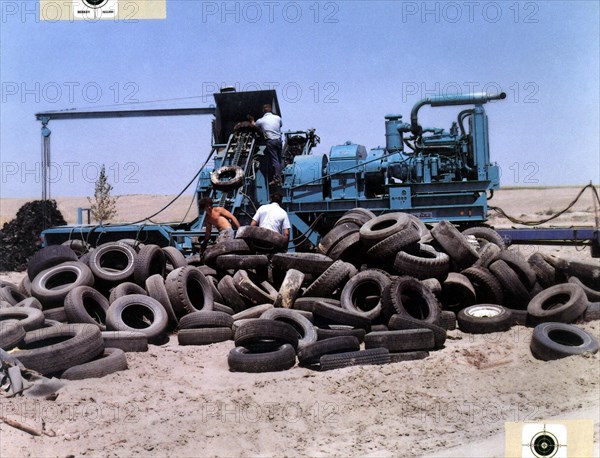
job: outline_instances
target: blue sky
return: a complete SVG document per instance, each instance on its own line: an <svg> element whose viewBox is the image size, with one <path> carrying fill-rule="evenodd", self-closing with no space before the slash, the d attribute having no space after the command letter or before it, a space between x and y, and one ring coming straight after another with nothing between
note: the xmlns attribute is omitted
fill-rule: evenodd
<svg viewBox="0 0 600 458"><path fill-rule="evenodd" d="M502 185L564 185L600 181L599 3L594 1L506 2L395 2L391 1L289 2L210 2L190 0L167 0L167 20L39 22L32 13L34 2L0 0L2 16L0 20L2 101L0 108L1 197L39 197L40 125L33 116L38 111L72 108L95 108L136 101L131 107L209 106L213 90L224 83L248 89L277 88L285 129L315 128L322 141L317 151L326 154L331 146L351 140L371 148L384 144L384 114L400 113L408 120L411 108L422 97L435 94L503 89L508 99L486 105L490 123L490 156L502 167ZM186 117L51 122L53 171L52 196L91 195L99 164L105 163L117 194L177 194L201 166L210 149L210 116ZM423 125L449 128L458 109L424 107L419 113ZM168 102L138 103L182 98Z"/></svg>

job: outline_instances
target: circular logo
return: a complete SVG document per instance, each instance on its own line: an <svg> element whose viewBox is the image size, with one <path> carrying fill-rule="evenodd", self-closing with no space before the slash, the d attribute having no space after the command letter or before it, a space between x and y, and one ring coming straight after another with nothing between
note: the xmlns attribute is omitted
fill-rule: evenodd
<svg viewBox="0 0 600 458"><path fill-rule="evenodd" d="M104 6L104 4L106 4L108 0L83 0L83 3L87 6L91 8L100 8Z"/></svg>
<svg viewBox="0 0 600 458"><path fill-rule="evenodd" d="M550 458L554 456L558 451L559 445L558 441L555 436L547 431L542 431L535 435L532 439L530 445L531 450L536 457L541 458Z"/></svg>

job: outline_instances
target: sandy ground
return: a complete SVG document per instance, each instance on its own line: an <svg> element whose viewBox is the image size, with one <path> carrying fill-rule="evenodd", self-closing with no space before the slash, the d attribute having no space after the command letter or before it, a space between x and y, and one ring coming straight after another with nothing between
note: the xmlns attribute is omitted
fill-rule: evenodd
<svg viewBox="0 0 600 458"><path fill-rule="evenodd" d="M25 398L0 400L0 414L48 432L51 436L34 437L0 423L0 453L1 457L32 456L66 457L73 456L367 456L504 457L504 422L575 418L594 419L595 456L599 456L600 378L600 355L571 357L553 362L540 362L530 355L529 344L532 330L518 325L507 332L482 336L465 334L458 330L450 332L445 347L424 360L380 366L356 367L321 373L297 367L281 373L251 374L228 372L227 355L234 343L228 342L202 347L179 347L175 336L164 347L150 346L149 353L127 354L129 369L100 379L68 382L55 401L37 401ZM556 208L571 201L577 191L562 189L531 191L510 190L497 193L495 203L510 213L535 218L537 209ZM589 257L589 250L579 252L572 248L544 247L547 252ZM581 208L582 223L593 223L591 197ZM600 320L581 326L600 339ZM0 279L18 281L23 274L5 272ZM146 199L145 207L159 206L158 201ZM515 197L526 203L516 206ZM2 215L6 208L2 199Z"/></svg>

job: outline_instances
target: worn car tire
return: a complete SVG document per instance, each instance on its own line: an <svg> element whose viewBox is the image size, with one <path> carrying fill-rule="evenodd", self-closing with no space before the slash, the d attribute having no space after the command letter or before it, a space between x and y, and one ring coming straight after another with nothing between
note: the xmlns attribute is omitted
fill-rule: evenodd
<svg viewBox="0 0 600 458"><path fill-rule="evenodd" d="M227 190L236 189L242 186L244 181L244 170L238 166L223 166L212 172L210 178L211 183L214 189L221 190Z"/></svg>
<svg viewBox="0 0 600 458"><path fill-rule="evenodd" d="M27 271L27 275L31 281L42 271L65 262L74 261L78 260L77 254L70 248L64 245L50 245L40 250L33 255L28 262Z"/></svg>
<svg viewBox="0 0 600 458"><path fill-rule="evenodd" d="M502 286L495 276L488 269L481 267L471 267L461 271L461 274L467 277L471 282L476 291L477 303L491 303L501 305L504 303L504 295Z"/></svg>
<svg viewBox="0 0 600 458"><path fill-rule="evenodd" d="M443 219L431 230L431 234L434 238L457 266L462 269L472 266L478 260L478 254L470 244L466 240L464 235L460 233L453 224Z"/></svg>
<svg viewBox="0 0 600 458"><path fill-rule="evenodd" d="M42 271L36 276L32 282L32 293L42 304L46 308L50 308L59 306L63 306L65 298L69 291L79 286L93 286L94 282L94 278L89 267L80 262L74 261L69 261Z"/></svg>
<svg viewBox="0 0 600 458"><path fill-rule="evenodd" d="M237 230L236 239L241 239L246 241L256 252L265 253L277 252L286 249L288 244L288 239L282 235L269 229L256 226L242 226Z"/></svg>
<svg viewBox="0 0 600 458"><path fill-rule="evenodd" d="M116 348L105 348L104 352L94 359L86 363L70 367L62 373L61 378L68 380L80 380L92 378L100 378L116 372L125 370L128 368L126 356L123 350Z"/></svg>
<svg viewBox="0 0 600 458"><path fill-rule="evenodd" d="M400 275L410 275L420 280L424 280L430 278L435 278L440 281L444 281L448 274L450 266L450 259L447 254L437 251L431 246L419 243L418 247L414 252L410 253L403 251L398 252L395 258L394 265L394 271Z"/></svg>
<svg viewBox="0 0 600 458"><path fill-rule="evenodd" d="M148 296L134 294L117 299L109 308L106 315L106 324L107 330L118 331L130 331L143 333L147 338L149 343L161 343L164 339L165 334L168 324L168 316L163 306L156 300Z"/></svg>
<svg viewBox="0 0 600 458"><path fill-rule="evenodd" d="M125 243L111 242L100 246L91 253L88 263L89 267L97 279L112 285L126 281L130 281L134 277L135 263L138 254L133 247Z"/></svg>
<svg viewBox="0 0 600 458"><path fill-rule="evenodd" d="M0 348L6 351L9 351L15 347L24 339L26 332L20 321L16 320L10 320L0 320Z"/></svg>
<svg viewBox="0 0 600 458"><path fill-rule="evenodd" d="M101 331L106 331L106 315L110 305L109 301L99 292L93 288L86 286L82 286L73 289L67 295L64 303L65 312L67 319L70 323L78 323L93 324L99 327Z"/></svg>
<svg viewBox="0 0 600 458"><path fill-rule="evenodd" d="M365 349L378 348L386 348L391 352L415 351L422 350L431 350L435 348L435 344L433 332L428 329L423 328L419 329L393 330L366 333L365 340Z"/></svg>
<svg viewBox="0 0 600 458"><path fill-rule="evenodd" d="M407 214L398 212L391 212L376 217L363 224L360 230L360 238L365 247L369 248L389 237L408 228L413 228L410 217Z"/></svg>
<svg viewBox="0 0 600 458"><path fill-rule="evenodd" d="M177 316L181 317L188 313L204 310L205 311L212 310L214 300L213 299L212 287L209 281L199 270L192 266L186 266L173 270L167 277L165 281L165 285L170 302Z"/></svg>
<svg viewBox="0 0 600 458"><path fill-rule="evenodd" d="M441 349L444 345L447 337L447 333L445 329L438 325L419 320L409 316L397 314L393 314L388 323L389 330L427 329L433 332L434 342L435 349Z"/></svg>
<svg viewBox="0 0 600 458"><path fill-rule="evenodd" d="M209 328L188 328L180 330L177 335L179 345L185 346L190 345L194 345L198 346L202 345L206 345L232 340L233 336L233 330L229 327L211 327ZM200 314L204 312L196 312Z"/></svg>
<svg viewBox="0 0 600 458"><path fill-rule="evenodd" d="M297 350L299 350L317 341L317 333L315 328L311 322L298 311L287 309L277 309L273 308L268 310L262 314L260 318L263 319L275 320L290 324L296 331L299 337Z"/></svg>
<svg viewBox="0 0 600 458"><path fill-rule="evenodd" d="M580 355L586 353L597 353L599 347L596 338L584 330L572 325L561 323L548 322L537 325L533 332L530 347L533 356L537 359L546 361L559 359L574 355Z"/></svg>
<svg viewBox="0 0 600 458"><path fill-rule="evenodd" d="M488 243L492 243L502 249L506 249L506 243L500 234L493 229L488 227L480 226L476 226L465 229L462 232L463 235L471 235L475 236L481 248L482 248Z"/></svg>
<svg viewBox="0 0 600 458"><path fill-rule="evenodd" d="M379 318L382 308L382 302L381 298L385 289L391 282L390 277L376 270L367 270L360 272L349 280L344 287L341 293L340 299L341 307L363 315L373 321ZM374 307L369 305L366 298L378 295L379 299Z"/></svg>
<svg viewBox="0 0 600 458"><path fill-rule="evenodd" d="M361 351L348 352L333 354L329 354L321 356L320 361L320 370L324 371L359 365L377 365L388 364L391 362L389 350L383 348L374 348Z"/></svg>
<svg viewBox="0 0 600 458"><path fill-rule="evenodd" d="M134 263L134 283L135 283L141 286L145 285L146 279L153 275L158 274L164 277L166 268L166 257L162 248L157 245L149 244L141 248L138 253Z"/></svg>
<svg viewBox="0 0 600 458"><path fill-rule="evenodd" d="M180 329L214 328L231 328L233 324L234 320L231 315L229 315L223 312L213 311L203 311L199 312L196 312L186 315L180 320L179 325Z"/></svg>
<svg viewBox="0 0 600 458"><path fill-rule="evenodd" d="M260 353L253 353L244 347L237 347L231 350L228 356L228 363L230 371L254 373L271 372L287 370L293 367L296 362L296 353L294 348L288 344L284 344L273 351Z"/></svg>
<svg viewBox="0 0 600 458"><path fill-rule="evenodd" d="M113 302L117 299L124 296L131 294L142 294L147 295L147 291L143 288L135 283L131 282L123 282L111 289L109 297L109 303Z"/></svg>
<svg viewBox="0 0 600 458"><path fill-rule="evenodd" d="M234 337L236 347L244 347L253 352L272 351L284 344L290 344L295 351L298 346L298 334L293 326L287 323L281 321L262 319L247 322L238 328Z"/></svg>
<svg viewBox="0 0 600 458"><path fill-rule="evenodd" d="M85 324L65 324L28 332L23 340L19 345L18 360L27 368L36 371L44 375L58 373L74 366L90 361L104 351L104 344L100 330L97 326Z"/></svg>
<svg viewBox="0 0 600 458"><path fill-rule="evenodd" d="M117 348L122 350L125 352L144 352L148 351L148 339L146 335L141 332L129 331L103 331L102 334L103 341L106 348Z"/></svg>
<svg viewBox="0 0 600 458"><path fill-rule="evenodd" d="M570 323L575 321L583 315L588 305L588 300L580 286L572 283L565 283L553 286L544 290L535 296L529 303L527 307L527 316L528 324L534 326L544 322L553 322Z"/></svg>
<svg viewBox="0 0 600 458"><path fill-rule="evenodd" d="M438 323L440 311L439 303L429 288L413 277L402 276L394 279L384 291L383 296L383 309L384 315L389 316L396 313L407 316L433 324Z"/></svg>
<svg viewBox="0 0 600 458"><path fill-rule="evenodd" d="M321 356L328 354L332 354L356 351L360 351L360 342L355 336L340 336L318 341L299 349L297 356L298 356L299 364L303 366L308 366L318 364Z"/></svg>

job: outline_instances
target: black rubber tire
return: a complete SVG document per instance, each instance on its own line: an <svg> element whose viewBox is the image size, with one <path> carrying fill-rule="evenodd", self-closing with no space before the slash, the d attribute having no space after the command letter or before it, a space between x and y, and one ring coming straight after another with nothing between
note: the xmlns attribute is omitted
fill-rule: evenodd
<svg viewBox="0 0 600 458"><path fill-rule="evenodd" d="M404 315L394 314L390 319L388 326L390 330L428 329L433 332L434 342L435 349L440 349L444 346L447 336L446 330L438 325L415 319L415 318Z"/></svg>
<svg viewBox="0 0 600 458"><path fill-rule="evenodd" d="M488 243L481 248L479 252L479 258L473 265L473 267L482 267L487 268L492 262L496 260L497 256L502 253L502 249L494 243Z"/></svg>
<svg viewBox="0 0 600 458"><path fill-rule="evenodd" d="M477 298L477 303L489 303L501 305L504 303L504 295L502 286L495 276L488 269L481 267L471 267L460 272L469 279L475 289Z"/></svg>
<svg viewBox="0 0 600 458"><path fill-rule="evenodd" d="M312 253L295 252L293 253L278 253L274 255L271 260L273 267L284 271L293 268L307 274L311 274L320 275L335 262L327 255Z"/></svg>
<svg viewBox="0 0 600 458"><path fill-rule="evenodd" d="M260 304L262 305L257 305L246 309L233 315L232 317L234 322L241 320L248 319L261 318L262 314L269 310L273 309L273 304Z"/></svg>
<svg viewBox="0 0 600 458"><path fill-rule="evenodd" d="M22 324L17 320L0 320L0 348L6 351L10 351L20 343L24 339L26 332Z"/></svg>
<svg viewBox="0 0 600 458"><path fill-rule="evenodd" d="M272 253L287 249L289 239L278 233L269 229L256 226L242 226L237 230L236 239L244 239L256 252L263 253Z"/></svg>
<svg viewBox="0 0 600 458"><path fill-rule="evenodd" d="M365 247L369 248L389 237L408 228L413 228L410 217L407 214L398 212L391 212L376 217L363 224L360 229L360 237L361 241Z"/></svg>
<svg viewBox="0 0 600 458"><path fill-rule="evenodd" d="M503 260L517 275L527 290L531 290L534 286L537 280L536 274L535 273L525 259L517 252L504 250L497 256L496 260Z"/></svg>
<svg viewBox="0 0 600 458"><path fill-rule="evenodd" d="M324 371L359 365L375 365L390 364L390 355L388 349L382 348L366 349L368 350L340 353L323 355L320 359L320 370Z"/></svg>
<svg viewBox="0 0 600 458"><path fill-rule="evenodd" d="M255 305L268 303L273 304L277 298L278 292L267 282L257 283L253 281L245 270L239 270L233 277L232 279L234 286L238 293L242 295Z"/></svg>
<svg viewBox="0 0 600 458"><path fill-rule="evenodd" d="M362 314L338 307L325 302L318 302L314 304L313 313L316 316L322 317L336 324L351 326L357 328L365 329L366 331L370 331L371 320Z"/></svg>
<svg viewBox="0 0 600 458"><path fill-rule="evenodd" d="M519 278L516 272L503 260L495 260L489 267L490 270L498 280L504 289L505 293L505 306L512 309L525 309L530 299L530 296L528 291Z"/></svg>
<svg viewBox="0 0 600 458"><path fill-rule="evenodd" d="M364 342L364 340L366 333L365 329L347 327L345 328L317 328L317 333L318 341L326 340L331 338L338 337L342 337L349 336L357 338L360 342Z"/></svg>
<svg viewBox="0 0 600 458"><path fill-rule="evenodd" d="M66 246L73 250L76 254L78 258L80 258L89 251L90 247L84 240L78 239L72 239L64 242L60 245Z"/></svg>
<svg viewBox="0 0 600 458"><path fill-rule="evenodd" d="M228 254L219 256L216 260L216 266L217 270L227 270L231 269L235 270L244 269L244 270L265 268L268 264L268 257L265 255L244 255Z"/></svg>
<svg viewBox="0 0 600 458"><path fill-rule="evenodd" d="M513 318L510 310L500 305L494 304L478 304L466 308L460 311L457 316L458 326L461 331L472 334L481 334L499 332L504 332L509 330L513 324Z"/></svg>
<svg viewBox="0 0 600 458"><path fill-rule="evenodd" d="M242 311L247 308L251 303L251 301L247 300L239 293L231 276L225 275L218 284L218 290L224 300L226 305L230 307L237 313Z"/></svg>
<svg viewBox="0 0 600 458"><path fill-rule="evenodd" d="M457 320L456 313L452 311L442 310L440 314L439 326L447 331L454 330L457 328Z"/></svg>
<svg viewBox="0 0 600 458"><path fill-rule="evenodd" d="M59 373L71 367L88 362L103 352L104 348L101 332L97 326L85 324L63 324L63 325L40 329L27 333L23 341L19 344L18 359L26 368L36 371L44 375Z"/></svg>
<svg viewBox="0 0 600 458"><path fill-rule="evenodd" d="M77 254L72 249L67 246L61 245L50 245L38 251L29 259L27 269L27 274L30 280L32 280L42 271L65 262L74 261L78 260Z"/></svg>
<svg viewBox="0 0 600 458"><path fill-rule="evenodd" d="M17 286L11 285L6 285L0 289L0 299L5 301L14 306L20 302L28 298L19 291Z"/></svg>
<svg viewBox="0 0 600 458"><path fill-rule="evenodd" d="M238 239L224 241L219 243L208 246L202 257L202 261L208 266L214 267L216 264L216 259L220 256L230 254L235 254L242 255L251 253L251 250L247 242L238 238ZM188 266L190 265L193 257L187 259Z"/></svg>
<svg viewBox="0 0 600 458"><path fill-rule="evenodd" d="M422 329L392 330L368 333L365 337L365 349L378 348L385 348L392 352L414 351L423 350L430 350L435 348L433 331L423 328Z"/></svg>
<svg viewBox="0 0 600 458"><path fill-rule="evenodd" d="M390 277L376 270L366 270L360 272L349 280L344 287L341 293L340 299L341 307L343 308L363 315L371 321L377 320L381 314L382 304L381 298L384 290L391 282ZM366 300L367 296L379 296L379 301L372 307L365 309Z"/></svg>
<svg viewBox="0 0 600 458"><path fill-rule="evenodd" d="M51 309L43 310L43 314L46 321L47 320L56 321L62 323L67 323L68 321L67 315L64 307L57 307Z"/></svg>
<svg viewBox="0 0 600 458"><path fill-rule="evenodd" d="M186 265L190 265L196 267L206 267L210 269L212 269L212 268L209 267L204 265L203 255L197 254L196 255L192 255L186 258ZM207 250L216 246L217 245L211 245L207 247ZM216 274L216 270L215 272L213 268L213 272L212 274ZM183 267L185 266L180 266Z"/></svg>
<svg viewBox="0 0 600 458"><path fill-rule="evenodd" d="M113 302L117 299L124 296L131 294L142 294L147 295L147 291L143 288L135 283L131 282L123 282L111 289L109 297L109 303Z"/></svg>
<svg viewBox="0 0 600 458"><path fill-rule="evenodd" d="M18 285L18 290L23 296L27 297L31 297L31 281L28 276L29 275L25 275L21 280Z"/></svg>
<svg viewBox="0 0 600 458"><path fill-rule="evenodd" d="M290 325L295 329L299 336L298 345L298 350L317 342L317 333L315 328L311 322L298 311L287 309L277 309L273 308L263 313L260 318L264 319L281 321Z"/></svg>
<svg viewBox="0 0 600 458"><path fill-rule="evenodd" d="M147 336L140 332L124 331L103 331L102 334L103 341L106 348L118 348L126 352L148 352L148 341Z"/></svg>
<svg viewBox="0 0 600 458"><path fill-rule="evenodd" d="M544 322L550 322L571 323L582 317L589 303L583 290L578 285L570 283L556 285L544 290L533 298L529 303L527 307L528 318L528 325L535 326Z"/></svg>
<svg viewBox="0 0 600 458"><path fill-rule="evenodd" d="M210 178L211 184L215 190L227 190L236 189L242 186L244 181L244 170L238 166L223 166L212 172Z"/></svg>
<svg viewBox="0 0 600 458"><path fill-rule="evenodd" d="M321 356L328 354L335 354L356 351L360 351L360 342L355 336L340 336L318 341L299 349L297 356L301 366L309 366L318 364Z"/></svg>
<svg viewBox="0 0 600 458"><path fill-rule="evenodd" d="M104 352L99 356L89 362L74 366L64 371L61 376L62 379L71 380L80 380L92 378L100 378L110 374L128 369L127 361L124 350L116 348L105 348Z"/></svg>
<svg viewBox="0 0 600 458"><path fill-rule="evenodd" d="M284 344L290 344L295 351L298 346L298 334L295 328L289 324L281 321L262 319L248 322L238 328L234 337L236 347L242 346L253 352L272 351Z"/></svg>
<svg viewBox="0 0 600 458"><path fill-rule="evenodd" d="M383 310L384 316L390 316L396 313L417 319L432 324L437 323L439 319L440 309L438 301L428 288L415 278L403 276L394 279L384 291L383 296Z"/></svg>
<svg viewBox="0 0 600 458"><path fill-rule="evenodd" d="M422 280L421 279L421 283L430 289L431 292L437 297L439 296L442 290L442 285L440 281L438 279L434 278L430 278Z"/></svg>
<svg viewBox="0 0 600 458"><path fill-rule="evenodd" d="M442 220L431 230L431 234L434 238L457 266L462 269L472 266L477 260L479 256L472 246L467 241L464 235L460 233L454 225L446 220Z"/></svg>
<svg viewBox="0 0 600 458"><path fill-rule="evenodd" d="M171 328L177 326L178 322L178 319L172 306L169 298L165 284L165 279L158 273L147 278L145 284L146 290L148 295L158 301L165 309L169 318Z"/></svg>
<svg viewBox="0 0 600 458"><path fill-rule="evenodd" d="M331 297L337 289L342 288L350 273L346 264L342 261L336 261L322 274L304 291L303 296L316 297Z"/></svg>
<svg viewBox="0 0 600 458"><path fill-rule="evenodd" d="M152 275L159 274L164 277L166 268L166 257L162 248L157 245L149 244L140 249L134 263L134 282L141 286L145 285L146 279Z"/></svg>
<svg viewBox="0 0 600 458"><path fill-rule="evenodd" d="M125 281L129 281L133 278L137 253L135 249L127 244L116 242L114 243L110 242L102 245L92 252L88 261L89 267L96 278L110 284L117 284Z"/></svg>
<svg viewBox="0 0 600 458"><path fill-rule="evenodd" d="M358 207L348 211L341 216L335 224L338 225L347 222L352 222L360 226L377 216L371 211L363 208Z"/></svg>
<svg viewBox="0 0 600 458"><path fill-rule="evenodd" d="M219 303L223 304L224 303L224 299L223 298L218 290L218 281L216 277L205 274L204 274L209 281L209 283L213 292L213 299L214 303ZM232 314L235 313L234 311Z"/></svg>
<svg viewBox="0 0 600 458"><path fill-rule="evenodd" d="M421 238L418 230L412 223L404 229L384 239L367 250L366 254L368 258L377 261L393 258L401 251L411 247L415 247Z"/></svg>
<svg viewBox="0 0 600 458"><path fill-rule="evenodd" d="M411 221L412 226L416 228L421 240L422 240L426 237L431 238L430 231L426 225L420 218L414 215L407 213L408 217L412 220ZM424 243L426 242L421 242Z"/></svg>
<svg viewBox="0 0 600 458"><path fill-rule="evenodd" d="M98 326L102 332L106 330L106 314L110 305L109 301L99 292L92 287L82 286L73 289L67 295L64 302L64 307L67 320L71 323L79 323L92 324Z"/></svg>
<svg viewBox="0 0 600 458"><path fill-rule="evenodd" d="M64 300L69 291L79 286L93 286L94 282L94 277L89 267L80 262L74 261L69 261L42 271L36 276L32 282L32 293L42 304L46 308L50 308L58 306L63 306Z"/></svg>
<svg viewBox="0 0 600 458"><path fill-rule="evenodd" d="M199 270L192 266L187 266L176 269L169 274L165 281L165 285L170 302L177 316L181 317L188 313L212 310L214 300L213 299L212 287L209 281Z"/></svg>
<svg viewBox="0 0 600 458"><path fill-rule="evenodd" d="M450 266L450 259L447 254L437 251L431 246L419 243L418 248L412 253L401 251L397 253L394 263L394 271L400 275L409 275L421 280L431 278L435 278L440 281L444 281L448 274Z"/></svg>
<svg viewBox="0 0 600 458"><path fill-rule="evenodd" d="M533 356L537 359L546 361L559 359L574 355L580 355L586 353L594 354L598 352L598 342L594 336L584 330L570 324L548 322L537 325L533 332L530 347Z"/></svg>
<svg viewBox="0 0 600 458"><path fill-rule="evenodd" d="M582 257L578 259L557 258L555 267L558 272L567 278L571 276L577 277L583 282L593 289L600 289L600 260L592 258L587 259Z"/></svg>
<svg viewBox="0 0 600 458"><path fill-rule="evenodd" d="M229 327L212 327L208 328L197 328L181 329L177 335L179 345L185 346L188 345L196 345L194 346L207 345L227 341L233 339L233 330ZM201 314L205 312L197 312Z"/></svg>
<svg viewBox="0 0 600 458"><path fill-rule="evenodd" d="M589 303L583 315L583 321L587 322L591 321L600 320L600 302L591 302L593 303Z"/></svg>
<svg viewBox="0 0 600 458"><path fill-rule="evenodd" d="M413 351L411 352L390 353L390 362L395 363L409 361L419 360L427 358L430 355L428 351Z"/></svg>
<svg viewBox="0 0 600 458"><path fill-rule="evenodd" d="M168 325L168 316L163 306L156 300L148 296L134 294L117 299L109 308L106 315L106 324L107 330L118 331L131 331L143 333L147 338L149 343L161 343L164 339L164 335Z"/></svg>
<svg viewBox="0 0 600 458"><path fill-rule="evenodd" d="M215 301L213 304L213 311L216 311L225 313L231 316L235 315L235 311L231 308L221 303Z"/></svg>
<svg viewBox="0 0 600 458"><path fill-rule="evenodd" d="M359 233L360 226L352 222L346 222L335 225L325 236L323 236L320 240L317 245L318 250L325 255L332 251L336 244L341 240L352 234Z"/></svg>
<svg viewBox="0 0 600 458"><path fill-rule="evenodd" d="M180 329L212 328L223 328L223 327L231 329L234 320L231 315L229 315L223 312L213 311L207 311L203 312L197 312L191 313L185 316L180 320L179 325Z"/></svg>
<svg viewBox="0 0 600 458"><path fill-rule="evenodd" d="M169 272L178 268L188 265L185 257L177 248L170 246L166 247L163 247L162 250L165 256L166 264L167 269Z"/></svg>
<svg viewBox="0 0 600 458"><path fill-rule="evenodd" d="M582 288L587 298L591 302L600 302L600 291L591 288L584 284L581 280L573 276L568 279L569 283L575 284Z"/></svg>
<svg viewBox="0 0 600 458"><path fill-rule="evenodd" d="M343 237L328 253L328 256L332 258L332 260L343 260L349 262L354 262L359 259L362 253L362 248L360 240L360 234L356 232Z"/></svg>
<svg viewBox="0 0 600 458"><path fill-rule="evenodd" d="M252 373L273 372L287 370L293 367L296 362L296 353L293 347L287 343L272 351L264 353L253 353L243 347L237 347L231 350L228 356L228 363L230 371Z"/></svg>
<svg viewBox="0 0 600 458"><path fill-rule="evenodd" d="M475 236L478 241L481 249L488 243L492 243L502 249L506 249L506 244L504 240L500 234L493 229L488 227L480 226L476 226L465 229L462 232L463 235L471 235Z"/></svg>
<svg viewBox="0 0 600 458"><path fill-rule="evenodd" d="M546 259L539 253L534 253L529 257L527 262L535 273L537 280L542 287L547 288L552 286L556 284L556 271L554 267L546 261Z"/></svg>
<svg viewBox="0 0 600 458"><path fill-rule="evenodd" d="M297 298L294 304L293 309L310 312L312 313L314 308L314 304L318 302L325 302L341 308L341 302L336 299L321 297L314 297L309 296Z"/></svg>
<svg viewBox="0 0 600 458"><path fill-rule="evenodd" d="M43 310L43 306L39 300L33 297L27 297L27 298L21 301L13 307L17 307L34 308L39 310Z"/></svg>
<svg viewBox="0 0 600 458"><path fill-rule="evenodd" d="M300 294L300 289L304 280L304 273L294 269L289 269L286 274L279 290L279 292L274 303L274 307L282 307L288 309L292 308L296 299Z"/></svg>
<svg viewBox="0 0 600 458"><path fill-rule="evenodd" d="M472 305L476 303L476 291L470 280L462 274L451 272L443 283L440 298L443 308L454 310L458 310Z"/></svg>

